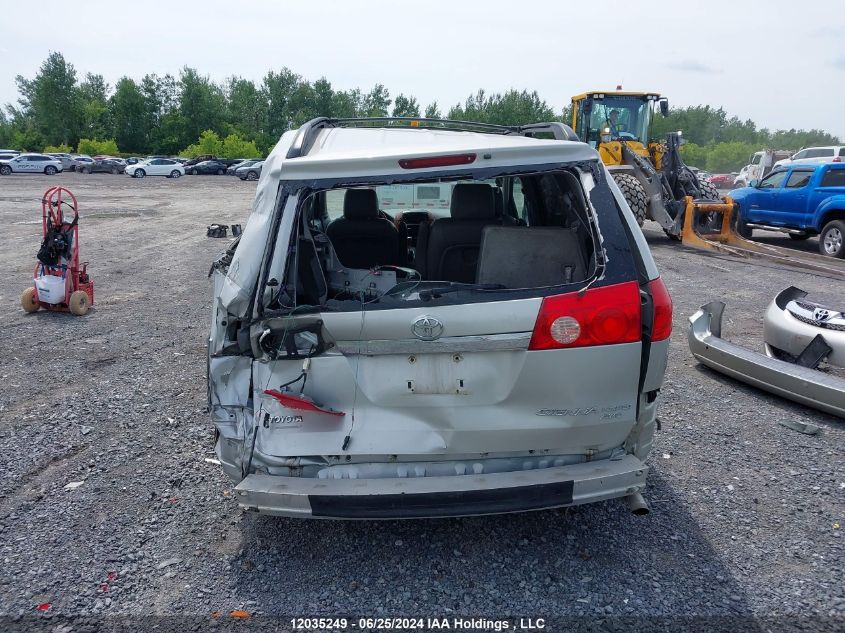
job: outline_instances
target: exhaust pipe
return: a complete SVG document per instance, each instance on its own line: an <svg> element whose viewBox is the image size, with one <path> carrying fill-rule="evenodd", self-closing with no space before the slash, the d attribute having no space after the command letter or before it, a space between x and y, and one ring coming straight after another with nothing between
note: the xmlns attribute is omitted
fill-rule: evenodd
<svg viewBox="0 0 845 633"><path fill-rule="evenodd" d="M638 492L627 495L624 499L628 507L634 515L641 516L647 515L650 511L650 509L647 503L641 493Z"/></svg>

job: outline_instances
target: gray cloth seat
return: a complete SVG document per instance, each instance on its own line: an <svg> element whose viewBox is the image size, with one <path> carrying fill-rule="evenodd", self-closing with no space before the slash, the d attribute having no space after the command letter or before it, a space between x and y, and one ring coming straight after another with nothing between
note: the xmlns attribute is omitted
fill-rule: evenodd
<svg viewBox="0 0 845 633"><path fill-rule="evenodd" d="M383 216L378 208L378 198L374 189L350 189L345 192L344 198L343 217L333 220L325 230L341 263L346 267L359 269L372 268L379 265L404 265L403 250L405 246L400 238L400 233L394 224Z"/></svg>
<svg viewBox="0 0 845 633"><path fill-rule="evenodd" d="M461 183L454 186L451 199L451 217L438 219L429 225L425 223L421 226L417 246L416 266L425 279L473 283L475 279L482 236L485 227L498 224L494 192L491 186L481 183Z"/></svg>
<svg viewBox="0 0 845 633"><path fill-rule="evenodd" d="M576 228L543 227L495 226L484 228L478 267L477 282L484 284L501 284L508 288L527 288L553 286L584 281L589 275L589 266Z"/></svg>

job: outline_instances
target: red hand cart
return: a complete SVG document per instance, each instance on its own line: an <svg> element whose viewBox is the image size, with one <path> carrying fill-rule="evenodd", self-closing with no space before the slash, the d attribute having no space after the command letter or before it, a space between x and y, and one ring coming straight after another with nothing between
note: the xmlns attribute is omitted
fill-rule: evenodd
<svg viewBox="0 0 845 633"><path fill-rule="evenodd" d="M68 311L75 315L85 315L94 303L94 285L87 273L88 262L79 263L79 249L78 204L74 195L64 187L56 186L47 190L42 199L42 226L44 238L38 254L39 263L35 266L33 286L26 289L21 297L21 305L26 312L34 312L41 308L54 311ZM72 212L72 220L67 221L68 212Z"/></svg>

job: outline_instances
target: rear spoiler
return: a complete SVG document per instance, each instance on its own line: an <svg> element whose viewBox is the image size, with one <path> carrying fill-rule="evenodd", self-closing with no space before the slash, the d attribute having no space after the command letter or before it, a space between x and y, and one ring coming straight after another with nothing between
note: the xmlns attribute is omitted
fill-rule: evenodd
<svg viewBox="0 0 845 633"><path fill-rule="evenodd" d="M538 134L551 134L554 140L581 141L572 128L560 122L548 122L529 124L521 126L504 126L477 122L446 119L403 117L327 118L329 117L318 117L307 122L300 127L286 155L287 159L303 157L307 155L312 147L320 130L327 128L348 127L439 129L437 130L468 131L482 133L534 137Z"/></svg>

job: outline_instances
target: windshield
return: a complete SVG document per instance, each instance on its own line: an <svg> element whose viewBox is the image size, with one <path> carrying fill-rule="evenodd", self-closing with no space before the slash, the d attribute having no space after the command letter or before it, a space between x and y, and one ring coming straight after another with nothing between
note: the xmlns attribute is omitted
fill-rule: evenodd
<svg viewBox="0 0 845 633"><path fill-rule="evenodd" d="M611 128L611 137L615 140L637 140L646 144L648 138L651 110L650 101L638 96L607 96L601 100L594 99L592 110L589 116L588 139L591 144L598 140L604 128Z"/></svg>

